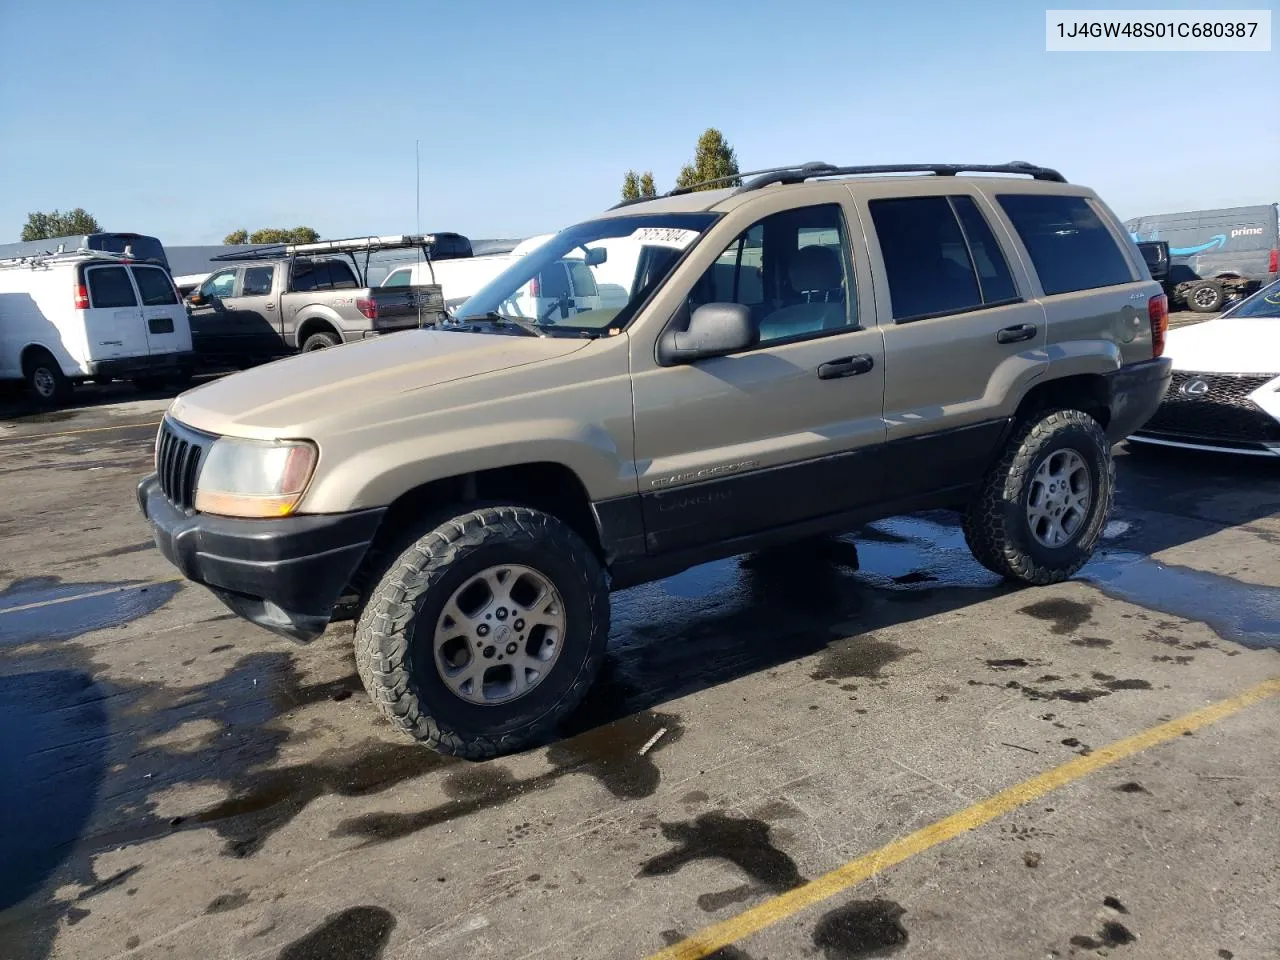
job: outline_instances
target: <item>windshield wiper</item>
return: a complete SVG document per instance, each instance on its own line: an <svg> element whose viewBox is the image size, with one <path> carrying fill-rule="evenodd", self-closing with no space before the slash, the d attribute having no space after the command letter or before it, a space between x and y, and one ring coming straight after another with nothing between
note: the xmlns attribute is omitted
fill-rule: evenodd
<svg viewBox="0 0 1280 960"><path fill-rule="evenodd" d="M503 314L496 311L489 311L482 315L477 315L460 318L458 322L464 324L470 321L479 321L489 323L496 326L511 326L533 336L542 337L548 336L547 331L536 322Z"/></svg>

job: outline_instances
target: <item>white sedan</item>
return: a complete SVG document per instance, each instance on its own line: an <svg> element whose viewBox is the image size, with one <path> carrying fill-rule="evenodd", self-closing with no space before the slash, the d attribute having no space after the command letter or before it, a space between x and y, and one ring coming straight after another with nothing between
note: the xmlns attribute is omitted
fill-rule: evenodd
<svg viewBox="0 0 1280 960"><path fill-rule="evenodd" d="M1280 280L1242 301L1216 319L1169 331L1165 352L1173 361L1173 375L1166 397L1153 417L1129 439L1143 443L1262 456L1280 456Z"/></svg>

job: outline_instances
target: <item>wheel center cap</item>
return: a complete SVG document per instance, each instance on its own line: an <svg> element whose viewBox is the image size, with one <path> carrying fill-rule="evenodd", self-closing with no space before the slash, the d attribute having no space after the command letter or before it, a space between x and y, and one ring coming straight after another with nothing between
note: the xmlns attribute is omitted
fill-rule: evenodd
<svg viewBox="0 0 1280 960"><path fill-rule="evenodd" d="M512 628L504 624L499 626L494 633L496 643L503 644L512 636Z"/></svg>

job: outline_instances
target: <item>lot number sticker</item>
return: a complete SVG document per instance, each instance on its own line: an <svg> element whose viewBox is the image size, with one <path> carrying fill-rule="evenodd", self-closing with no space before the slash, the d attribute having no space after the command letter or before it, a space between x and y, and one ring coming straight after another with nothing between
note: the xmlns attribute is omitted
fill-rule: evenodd
<svg viewBox="0 0 1280 960"><path fill-rule="evenodd" d="M678 249L685 249L694 242L698 235L697 231L680 228L643 227L638 229L631 234L630 238L646 245L663 246Z"/></svg>

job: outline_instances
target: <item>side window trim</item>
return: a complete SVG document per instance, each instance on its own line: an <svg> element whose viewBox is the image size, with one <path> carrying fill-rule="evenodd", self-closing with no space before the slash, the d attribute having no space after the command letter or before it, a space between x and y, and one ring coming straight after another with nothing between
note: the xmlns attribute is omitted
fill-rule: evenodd
<svg viewBox="0 0 1280 960"><path fill-rule="evenodd" d="M947 194L948 204L959 227L970 265L975 277L982 302L979 308L988 308L1025 302L1025 298L1020 295L993 300L988 300L983 284L983 278L973 251L971 238L955 202L957 197L972 197L968 194ZM999 242L988 222L988 227L996 244L996 250L1017 293L1017 282L1012 273L1006 252L1000 247ZM980 206L975 203L974 207L978 216L985 217Z"/></svg>

